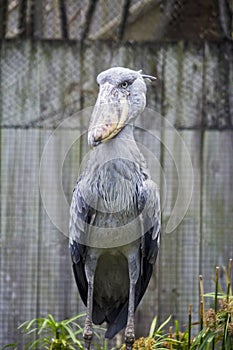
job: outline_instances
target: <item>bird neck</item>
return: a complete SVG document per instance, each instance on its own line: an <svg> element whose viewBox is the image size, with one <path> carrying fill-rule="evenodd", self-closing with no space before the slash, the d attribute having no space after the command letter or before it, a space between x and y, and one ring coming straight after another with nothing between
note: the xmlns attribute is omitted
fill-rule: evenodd
<svg viewBox="0 0 233 350"><path fill-rule="evenodd" d="M121 141L122 141L122 139L126 140L135 141L134 136L134 125L132 124L126 124L124 127L119 133L116 137L117 138Z"/></svg>
<svg viewBox="0 0 233 350"><path fill-rule="evenodd" d="M93 165L97 166L101 164L105 163L109 160L118 158L127 159L140 165L144 169L146 169L146 163L144 158L138 147L136 142L134 138L134 126L129 124L128 124L113 138L105 142L100 144L92 149L90 153L90 166L92 167Z"/></svg>

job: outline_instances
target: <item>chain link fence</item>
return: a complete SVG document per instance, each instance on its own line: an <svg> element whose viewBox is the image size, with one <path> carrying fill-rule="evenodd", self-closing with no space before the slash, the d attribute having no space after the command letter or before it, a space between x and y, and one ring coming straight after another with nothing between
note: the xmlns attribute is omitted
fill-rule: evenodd
<svg viewBox="0 0 233 350"><path fill-rule="evenodd" d="M87 39L94 40L100 39L115 40L144 40L195 39L201 39L214 40L225 37L232 41L232 18L233 6L231 0L220 0L216 1L208 0L204 2L200 1L176 0L165 1L157 0L112 0L85 0L81 1L47 0L42 1L28 0L1 0L0 37L8 39L12 38L23 37L42 39L58 39L83 40Z"/></svg>
<svg viewBox="0 0 233 350"><path fill-rule="evenodd" d="M38 178L43 150L54 131L63 121L95 103L97 92L96 77L98 73L112 66L123 65L158 77L157 82L148 88L148 105L173 125L185 141L193 163L194 179L194 191L187 215L174 234L164 235L159 257L151 283L136 315L137 335L145 334L154 315L159 315L159 322L171 315L185 325L189 304L193 303L193 318L198 320L198 276L201 272L207 280L205 285L206 291L211 291L215 264L224 265L232 255L232 190L233 185L232 142L233 116L232 2L228 0L208 1L174 0L167 1L151 0L91 0L87 1L61 0L2 0L0 10L0 33L1 43L0 54L1 164L0 319L0 345L19 341L18 325L26 320L52 313L58 319L69 317L85 309L79 298L71 271L67 239L53 224L47 214L40 195ZM179 178L172 151L179 158L184 180L183 191L191 170L183 168L183 151L177 143L175 134L170 131L159 130L159 136L155 142L144 134L140 140L145 147L155 154L162 170L155 171L162 192L166 194L163 221L165 226L174 206L178 190ZM55 182L58 161L68 142L79 131L84 132L88 121L83 119L84 124L59 129L59 145L52 150L54 157L43 175L51 187L51 198L58 213L66 214L58 200ZM84 134L70 149L64 161L62 172L62 183L65 195L69 203L78 172L79 164L88 151ZM152 114L148 119L142 120L143 129L155 124ZM166 184L161 183L163 175L166 179Z"/></svg>

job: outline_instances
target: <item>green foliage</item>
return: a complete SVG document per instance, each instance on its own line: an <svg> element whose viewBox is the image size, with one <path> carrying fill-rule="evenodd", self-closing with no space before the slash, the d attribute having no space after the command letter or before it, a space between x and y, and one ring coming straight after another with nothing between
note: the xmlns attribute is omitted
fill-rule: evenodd
<svg viewBox="0 0 233 350"><path fill-rule="evenodd" d="M29 342L24 348L30 350L41 348L51 350L70 350L83 349L82 340L82 330L81 326L77 322L77 320L84 315L82 314L74 317L70 319L57 322L51 314L46 318L37 318L23 323L19 327L24 334L27 335L35 334L37 339Z"/></svg>
<svg viewBox="0 0 233 350"><path fill-rule="evenodd" d="M21 331L25 338L30 338L30 339L24 347L23 350L34 350L38 349L49 350L84 350L83 335L83 328L78 324L79 319L85 316L85 314L80 314L76 316L69 319L64 320L57 322L50 313L47 318L36 318L25 322L18 327ZM102 339L101 338L101 332L102 328L98 327L94 327L94 333L98 340ZM18 350L17 344L9 344L2 347L4 349ZM104 341L103 347L96 345L95 348L97 350L107 350L107 341ZM32 336L34 340L31 340Z"/></svg>
<svg viewBox="0 0 233 350"><path fill-rule="evenodd" d="M148 337L142 337L136 340L133 346L133 350L151 350L155 349L164 350L170 349L179 350L212 350L216 349L227 350L233 350L233 300L231 284L232 262L230 258L228 271L224 269L227 287L227 292L224 292L218 284L218 276L219 268L216 268L216 285L215 292L203 295L202 275L200 278L201 283L200 290L200 322L194 324L199 325L200 329L199 333L193 338L191 333L194 325L192 322L192 308L190 305L188 316L188 324L187 329L183 332L180 331L179 322L175 319L174 326L169 328L169 332L165 332L164 328L167 326L171 319L171 316L166 320L157 328L157 317L154 318L151 325ZM204 313L204 297L210 297L214 299L215 303L215 309L209 309ZM125 350L126 348L124 344L120 350ZM175 331L173 334L173 327Z"/></svg>
<svg viewBox="0 0 233 350"><path fill-rule="evenodd" d="M152 321L148 337L142 337L136 340L133 346L133 350L151 350L155 349L160 350L213 350L217 349L226 350L233 350L233 299L231 282L232 266L232 259L230 259L228 271L224 269L226 278L227 290L225 293L219 285L218 278L219 268L216 266L216 271L215 292L206 294L203 293L202 276L200 276L201 285L200 286L200 322L194 324L199 325L200 329L199 333L194 337L192 337L192 329L194 325L192 321L192 307L190 306L188 314L188 324L187 329L183 332L180 331L179 323L176 319L173 326L169 326L169 331L166 332L165 329L171 321L171 316L159 326L157 326L157 316ZM42 349L49 350L84 350L83 341L83 328L78 324L78 319L86 315L82 314L69 319L58 322L50 315L46 318L39 318L24 322L19 328L25 336L29 337L33 335L33 340L29 341L24 350ZM204 312L204 298L214 298L214 309L211 308ZM93 344L93 349L100 350L108 350L108 345L105 339L103 346ZM100 343L102 339L100 327L96 327L95 334ZM8 349L17 350L17 344L8 344L1 349ZM120 350L125 350L126 346L122 345Z"/></svg>

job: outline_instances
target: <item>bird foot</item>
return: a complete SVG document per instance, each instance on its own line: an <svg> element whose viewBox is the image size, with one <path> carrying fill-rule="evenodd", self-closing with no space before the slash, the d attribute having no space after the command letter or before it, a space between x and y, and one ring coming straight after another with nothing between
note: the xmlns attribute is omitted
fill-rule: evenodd
<svg viewBox="0 0 233 350"><path fill-rule="evenodd" d="M84 350L90 350L90 348L92 337L89 338L85 337L84 338Z"/></svg>
<svg viewBox="0 0 233 350"><path fill-rule="evenodd" d="M86 342L85 340L84 346L84 350L90 350L90 342Z"/></svg>
<svg viewBox="0 0 233 350"><path fill-rule="evenodd" d="M129 327L126 328L125 335L126 350L132 350L132 346L133 346L135 340L134 327L129 326Z"/></svg>
<svg viewBox="0 0 233 350"><path fill-rule="evenodd" d="M91 339L92 341L93 332L92 328L88 325L89 326L85 326L83 334L84 342L84 348L85 350L89 350L90 349Z"/></svg>
<svg viewBox="0 0 233 350"><path fill-rule="evenodd" d="M132 350L132 348L133 344L127 344L126 342L126 350Z"/></svg>

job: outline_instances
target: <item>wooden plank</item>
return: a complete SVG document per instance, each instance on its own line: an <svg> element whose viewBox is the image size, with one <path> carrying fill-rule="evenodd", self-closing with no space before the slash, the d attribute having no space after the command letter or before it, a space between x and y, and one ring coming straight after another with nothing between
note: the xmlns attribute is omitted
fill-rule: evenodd
<svg viewBox="0 0 233 350"><path fill-rule="evenodd" d="M231 77L232 55L232 50L228 43L223 43L218 46L213 44L205 43L204 60L204 92L205 90L204 99L204 125L209 128L217 128L222 129L230 126L230 110L231 112L230 102L232 91L232 84L233 82Z"/></svg>
<svg viewBox="0 0 233 350"><path fill-rule="evenodd" d="M42 13L43 19L43 37L47 39L59 39L62 37L61 32L60 18L59 5L57 0L55 2L52 0L47 0L46 2L46 6L43 6L43 15Z"/></svg>
<svg viewBox="0 0 233 350"><path fill-rule="evenodd" d="M135 137L139 147L146 160L152 178L160 189L161 185L161 126L162 118L159 112L161 105L161 86L156 82L154 83L148 83L147 94L147 106L143 114L139 116L135 123L136 126ZM147 290L137 310L135 319L137 336L148 335L150 324L155 315L158 315L159 303L159 257L155 265L153 274ZM157 76L162 76L162 72L163 50L158 48L145 46L143 51L138 48L133 52L133 69L138 70L142 69L144 73Z"/></svg>
<svg viewBox="0 0 233 350"><path fill-rule="evenodd" d="M19 340L19 332L16 328L24 321L36 317L37 312L38 241L38 232L40 216L39 215L39 203L38 180L39 155L38 151L39 139L39 134L38 130L22 130L2 129L1 180L1 248L0 301L1 308L0 321L0 344L6 344Z"/></svg>
<svg viewBox="0 0 233 350"><path fill-rule="evenodd" d="M163 79L164 89L163 111L164 115L171 123L177 127L185 128L200 127L202 120L200 112L202 108L203 60L203 48L202 44L185 44L182 42L178 42L180 43L168 44L164 47L164 75Z"/></svg>
<svg viewBox="0 0 233 350"><path fill-rule="evenodd" d="M1 78L2 100L2 124L6 126L13 126L26 125L34 119L39 118L38 99L39 94L38 69L38 47L26 41L18 42L10 42L8 41L3 43L1 54Z"/></svg>
<svg viewBox="0 0 233 350"><path fill-rule="evenodd" d="M165 145L163 159L164 159L163 168L164 173L163 184L166 180L166 188L163 192L163 197L164 205L162 213L162 218L163 224L161 249L159 261L159 317L160 323L171 314L174 319L178 319L181 326L187 322L188 309L189 304L193 304L194 317L197 317L198 309L198 286L199 264L200 197L200 131L182 131L177 137L176 131L166 130L164 134L163 143ZM174 229L171 233L166 233L167 222L172 214L175 217L173 221ZM173 212L178 192L181 191L183 200L179 205L175 213ZM191 157L192 167L186 159L187 155L184 144L178 140L179 136L183 139ZM190 180L193 174L193 187L192 196L190 199ZM181 206L191 200L187 211ZM178 224L182 211L184 217L180 225L176 225L176 219Z"/></svg>
<svg viewBox="0 0 233 350"><path fill-rule="evenodd" d="M7 0L3 0L5 1L1 1L1 5L0 20L0 38L3 39L4 39L6 34L7 20Z"/></svg>
<svg viewBox="0 0 233 350"><path fill-rule="evenodd" d="M228 94L229 108L229 112L230 116L231 126L233 126L233 88L232 90L233 82L233 60L231 59L233 56L233 49L231 45L230 47L228 47L229 66L229 83Z"/></svg>
<svg viewBox="0 0 233 350"><path fill-rule="evenodd" d="M57 230L51 222L43 207L39 209L39 192L38 183L39 161L39 144L46 140L51 132L41 132L42 137L37 130L8 130L4 131L3 144L7 145L2 162L2 234L2 243L3 251L1 255L1 266L3 266L1 277L2 298L0 303L4 306L1 315L1 321L2 339L5 343L20 339L16 330L19 323L37 316L45 316L50 312L59 319L70 317L79 312L83 311L83 306L78 294L72 273L68 247L68 239ZM77 142L71 149L65 159L63 174L64 190L70 197L77 175L77 168L70 165L79 163L79 146ZM61 149L54 150L54 155L59 154L70 139L76 138L77 130L65 131L61 137ZM56 164L51 163L48 167L49 173L46 174L48 183L56 181ZM56 200L56 193L51 189L50 193L54 200L54 206L61 209ZM35 206L37 213L33 212Z"/></svg>
<svg viewBox="0 0 233 350"><path fill-rule="evenodd" d="M61 121L78 111L80 107L80 93L81 89L80 82L80 76L79 51L80 47L79 44L64 44L53 42L53 48L51 51L51 43L45 42L40 44L40 61L38 70L40 95L39 103L40 111L40 120L32 126L42 126L49 128L54 128L58 126Z"/></svg>
<svg viewBox="0 0 233 350"><path fill-rule="evenodd" d="M233 257L232 233L233 221L233 192L232 194L233 178L232 145L233 135L232 131L226 131L222 132L214 131L206 131L204 135L203 160L203 174L202 197L202 238L200 267L203 275L204 281L205 292L214 291L215 265L223 266L228 264L228 259ZM225 286L224 276L221 271L220 279L223 286Z"/></svg>
<svg viewBox="0 0 233 350"><path fill-rule="evenodd" d="M80 160L80 155L79 142L73 143L76 138L77 130L71 130L63 129L54 135L47 131L41 132L41 143L43 147L47 144L45 139L54 137L55 139L51 146L42 150L47 153L46 162L42 163L40 171L40 190L42 194L43 204L41 211L40 242L39 243L39 262L38 305L39 314L45 316L49 313L53 314L56 319L63 319L72 316L84 310L83 306L78 294L72 273L68 244L69 205L71 200L72 191L76 181L77 171L77 165ZM49 191L49 198L45 199L44 192ZM62 186L60 188L60 182L62 182ZM59 229L63 229L62 233Z"/></svg>
<svg viewBox="0 0 233 350"><path fill-rule="evenodd" d="M118 2L100 0L97 4L93 18L90 26L90 30L88 38L92 40L104 39L111 40L118 40L118 34L119 26L121 22L122 18L122 12L124 4L123 0L117 1Z"/></svg>
<svg viewBox="0 0 233 350"><path fill-rule="evenodd" d="M129 49L133 50L130 53L132 57L131 60L127 59L127 61L131 64L131 68L137 71L142 70L143 74L148 74L156 77L158 79L152 82L146 81L147 87L147 108L153 109L155 111L161 113L161 105L162 87L161 80L162 74L163 56L164 52L162 48L158 45L143 45L134 47L129 44ZM155 119L146 118L149 119L150 124Z"/></svg>
<svg viewBox="0 0 233 350"><path fill-rule="evenodd" d="M97 55L95 50L95 48L93 48L89 45L84 47L81 58L81 68L80 66L81 72L82 94L82 108L91 107L89 106L94 106L98 92L98 86L96 80L97 75L100 73L101 69L95 61L98 60L97 56L103 57L105 50L101 47L100 51L101 53ZM103 62L106 62L107 56Z"/></svg>
<svg viewBox="0 0 233 350"><path fill-rule="evenodd" d="M140 128L136 129L135 133L138 146L144 156L151 175L152 180L160 187L160 174L161 170L160 157L161 148L160 139L160 130L148 129L144 127L140 123ZM138 336L140 336L148 334L150 322L158 312L158 299L159 301L158 292L159 288L158 277L158 268L159 264L157 260L154 270L150 283L144 297L138 308L136 315L136 332ZM154 114L151 113L151 110L146 110L143 117L150 118L151 122L153 123ZM148 126L148 120L147 122L147 128Z"/></svg>
<svg viewBox="0 0 233 350"><path fill-rule="evenodd" d="M35 45L28 41L21 42L23 43L4 42L1 53L1 77L2 99L2 125L10 127L14 126L33 127L39 127L43 126L49 128L58 126L62 120L77 112L80 107L80 65L78 60L80 44L73 44L49 43L45 42Z"/></svg>
<svg viewBox="0 0 233 350"><path fill-rule="evenodd" d="M66 10L68 21L68 28L69 38L72 39L80 40L81 36L81 32L83 24L83 18L81 8L82 4L78 2L74 2L73 0L67 0L66 3ZM86 5L87 7L88 3L88 2L84 1L84 6Z"/></svg>

